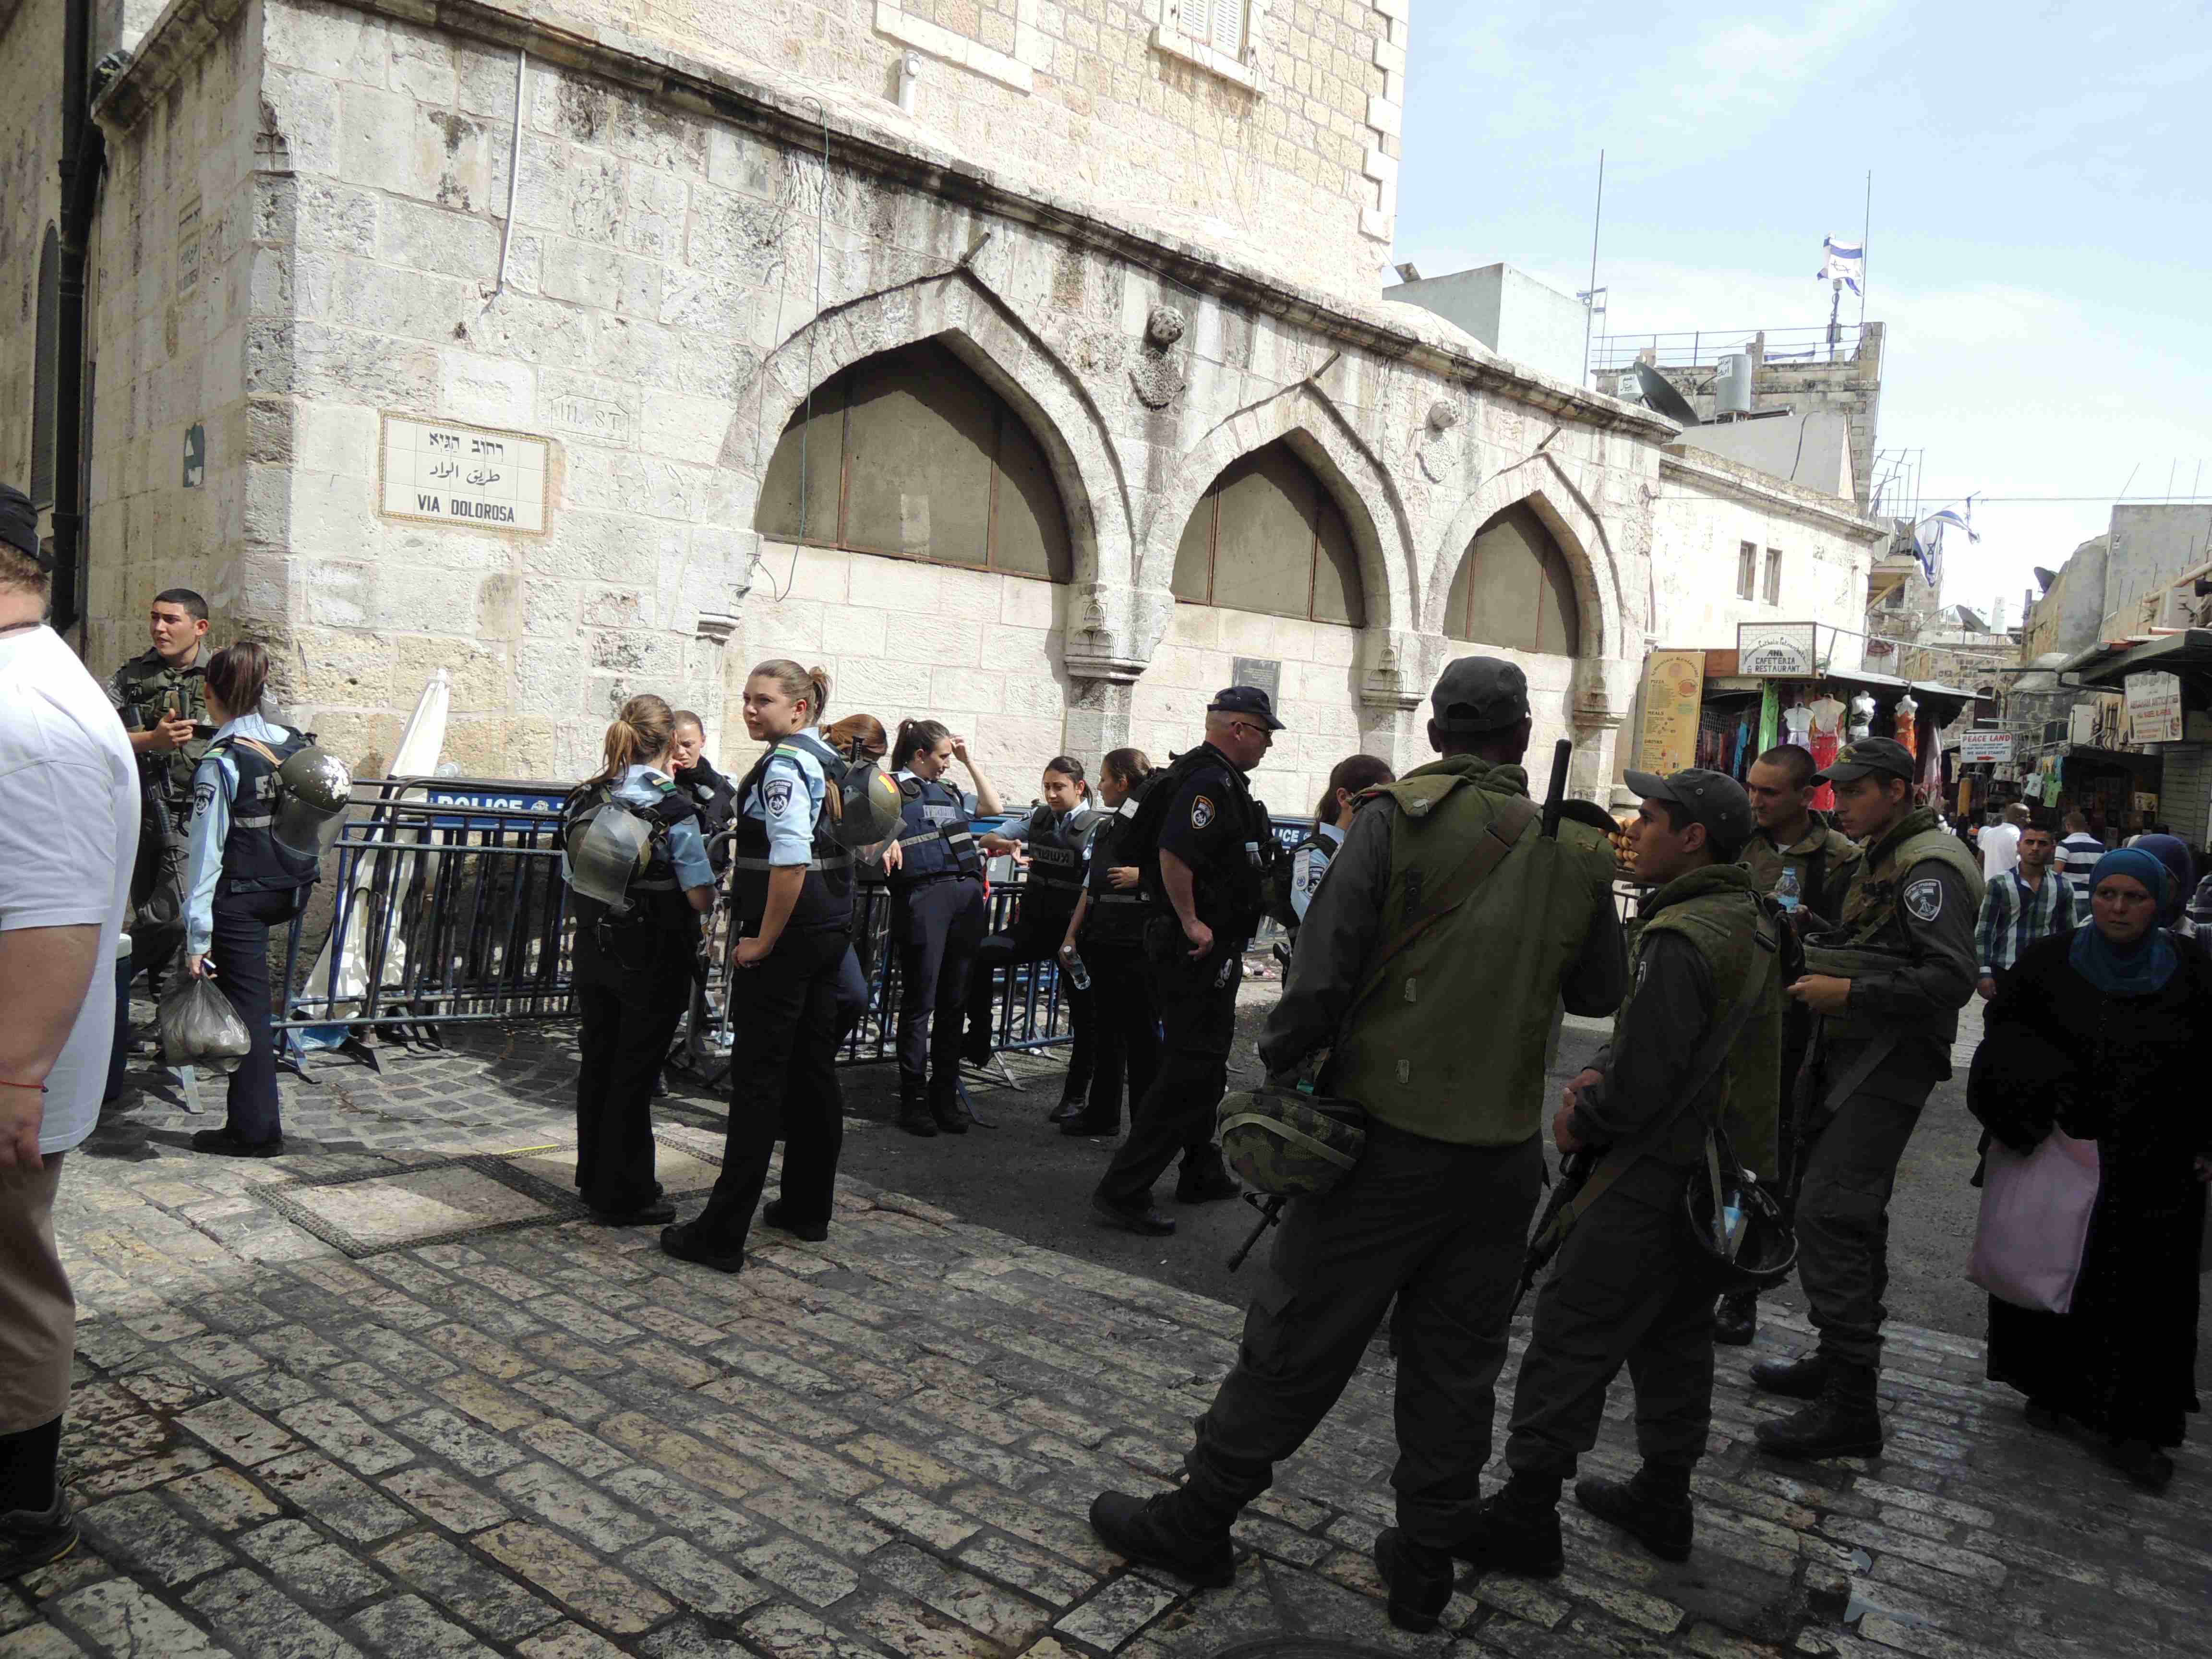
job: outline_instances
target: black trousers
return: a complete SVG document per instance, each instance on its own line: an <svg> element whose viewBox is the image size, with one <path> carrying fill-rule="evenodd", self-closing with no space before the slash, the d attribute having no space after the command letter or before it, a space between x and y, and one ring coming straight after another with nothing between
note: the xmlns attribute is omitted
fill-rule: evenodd
<svg viewBox="0 0 2212 1659"><path fill-rule="evenodd" d="M869 981L854 946L848 945L839 967L836 989L838 1043L842 1045L866 1014L870 992Z"/></svg>
<svg viewBox="0 0 2212 1659"><path fill-rule="evenodd" d="M619 1214L640 1209L660 1196L650 1121L653 1085L686 1008L692 984L690 969L694 941L675 935L633 937L629 951L604 952L592 929L580 930L575 948L574 986L580 1024L576 1103L578 1140L574 1183L585 1202L596 1212Z"/></svg>
<svg viewBox="0 0 2212 1659"><path fill-rule="evenodd" d="M1094 1122L1120 1122L1124 1081L1133 1109L1152 1088L1162 1061L1158 1017L1150 968L1140 945L1085 938L1079 947L1091 977L1096 1037L1096 1060L1091 1074L1086 1112Z"/></svg>
<svg viewBox="0 0 2212 1659"><path fill-rule="evenodd" d="M271 986L268 959L270 929L289 922L305 904L306 888L224 895L219 892L212 905L210 959L215 969L216 982L245 1024L252 1042L249 1052L228 1077L226 1126L236 1139L250 1144L265 1142L283 1134L271 1020Z"/></svg>
<svg viewBox="0 0 2212 1659"><path fill-rule="evenodd" d="M736 1040L730 1075L732 1093L723 1167L700 1221L715 1243L734 1250L747 1235L765 1184L772 1151L780 1132L786 1144L780 1191L788 1221L808 1223L829 1219L843 1128L842 1094L835 1064L839 1016L838 984L849 946L842 930L782 933L769 957L753 969L732 969L731 996Z"/></svg>
<svg viewBox="0 0 2212 1659"><path fill-rule="evenodd" d="M1648 1463L1686 1469L1696 1465L1706 1448L1714 1373L1712 1333L1718 1277L1686 1239L1680 1205L1692 1171L1646 1158L1625 1171L1570 1232L1537 1298L1531 1338L1518 1375L1505 1457L1512 1470L1567 1478L1598 1437L1608 1388L1625 1364L1633 1383L1638 1449Z"/></svg>
<svg viewBox="0 0 2212 1659"><path fill-rule="evenodd" d="M992 994L992 975L1000 969L1054 959L1065 939L1072 910L1039 902L1034 894L1024 894L1013 927L983 939L975 955L967 1002L967 1033L963 1057L978 1065L988 1060L994 1049L992 1036L997 1000ZM1079 988L1064 974L1060 980L1060 994L1069 1008L1073 1033L1069 1065L1063 1089L1064 1097L1079 1096L1088 1091L1096 1060L1096 1018L1093 991Z"/></svg>
<svg viewBox="0 0 2212 1659"><path fill-rule="evenodd" d="M957 1079L964 1011L974 958L987 929L987 906L981 878L963 875L938 877L894 890L890 940L896 950L902 980L896 1051L902 1092L920 1093L932 1077L947 1091Z"/></svg>
<svg viewBox="0 0 2212 1659"><path fill-rule="evenodd" d="M1213 1500L1245 1504L1271 1484L1273 1464L1296 1451L1337 1401L1395 1297L1398 1358L1395 1412L1398 1457L1393 1477L1399 1523L1417 1543L1446 1548L1468 1536L1481 1499L1480 1473L1490 1455L1496 1381L1507 1355L1510 1307L1544 1167L1536 1140L1499 1149L1443 1143L1376 1123L1359 1164L1334 1193L1291 1202L1246 1319L1237 1360L1200 1423L1188 1463L1192 1486Z"/></svg>
<svg viewBox="0 0 2212 1659"><path fill-rule="evenodd" d="M1225 1087L1227 1056L1234 1038L1236 1000L1243 968L1241 951L1223 949L1194 963L1179 949L1170 961L1152 963L1153 995L1160 1014L1164 1039L1161 1063L1153 1080L1133 1108L1131 1126L1098 1188L1099 1195L1125 1208L1146 1203L1153 1184L1180 1154L1186 1171L1203 1169L1220 1158L1213 1142L1216 1112Z"/></svg>

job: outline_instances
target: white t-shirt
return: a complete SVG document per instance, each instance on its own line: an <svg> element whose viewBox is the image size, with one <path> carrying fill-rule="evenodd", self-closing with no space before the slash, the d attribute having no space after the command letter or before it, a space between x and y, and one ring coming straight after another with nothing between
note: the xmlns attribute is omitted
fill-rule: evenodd
<svg viewBox="0 0 2212 1659"><path fill-rule="evenodd" d="M1985 882L1991 881L2015 868L2019 862L2020 829L2014 824L2002 823L1983 827L1977 843L1981 853Z"/></svg>
<svg viewBox="0 0 2212 1659"><path fill-rule="evenodd" d="M135 761L125 732L101 689L56 633L45 627L0 636L0 930L96 925L101 929L92 981L78 1018L47 1083L40 1143L41 1155L64 1152L82 1143L95 1127L109 1068L116 1006L112 962L128 902L139 830L140 805Z"/></svg>

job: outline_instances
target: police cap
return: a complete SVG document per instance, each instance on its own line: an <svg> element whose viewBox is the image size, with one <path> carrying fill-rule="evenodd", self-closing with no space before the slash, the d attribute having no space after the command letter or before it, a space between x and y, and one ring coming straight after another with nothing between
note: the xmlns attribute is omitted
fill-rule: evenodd
<svg viewBox="0 0 2212 1659"><path fill-rule="evenodd" d="M0 484L0 540L16 548L37 562L41 569L52 569L52 556L42 550L37 531L37 513L29 499L22 491L10 485Z"/></svg>
<svg viewBox="0 0 2212 1659"><path fill-rule="evenodd" d="M1917 775L1914 758L1901 744L1891 738L1869 738L1844 746L1832 763L1813 776L1812 781L1818 783L1847 782L1870 775L1895 777L1910 781Z"/></svg>
<svg viewBox="0 0 2212 1659"><path fill-rule="evenodd" d="M1520 667L1503 659L1472 655L1454 659L1445 665L1431 696L1433 716L1438 726L1455 734L1474 735L1509 729L1530 716L1525 676Z"/></svg>
<svg viewBox="0 0 2212 1659"><path fill-rule="evenodd" d="M1711 840L1723 847L1738 848L1748 840L1753 827L1752 810L1745 788L1729 775L1705 769L1689 768L1665 776L1630 769L1624 775L1626 784L1641 799L1662 801L1679 806L1692 821L1705 825Z"/></svg>
<svg viewBox="0 0 2212 1659"><path fill-rule="evenodd" d="M1256 719L1271 732L1284 729L1284 723L1274 715L1268 694L1262 689L1248 686L1232 686L1218 691L1208 706L1208 712L1242 715Z"/></svg>

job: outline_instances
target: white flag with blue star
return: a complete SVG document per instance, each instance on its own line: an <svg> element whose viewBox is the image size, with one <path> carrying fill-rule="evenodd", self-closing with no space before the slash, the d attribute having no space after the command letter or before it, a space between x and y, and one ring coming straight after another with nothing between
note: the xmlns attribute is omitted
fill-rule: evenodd
<svg viewBox="0 0 2212 1659"><path fill-rule="evenodd" d="M1825 260L1820 280L1840 279L1856 295L1861 294L1863 267L1863 244L1844 244L1830 237L1824 239Z"/></svg>

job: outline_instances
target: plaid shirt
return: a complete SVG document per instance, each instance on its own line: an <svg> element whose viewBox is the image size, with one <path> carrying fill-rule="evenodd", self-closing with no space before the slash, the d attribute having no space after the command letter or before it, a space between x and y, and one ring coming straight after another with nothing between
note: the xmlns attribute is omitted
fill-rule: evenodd
<svg viewBox="0 0 2212 1659"><path fill-rule="evenodd" d="M2040 884L2031 890L2014 869L1990 881L1979 914L1977 932L1981 975L1990 978L2009 969L2029 946L2047 937L2072 932L2077 925L2073 890L2068 880L2053 870L2046 870Z"/></svg>

